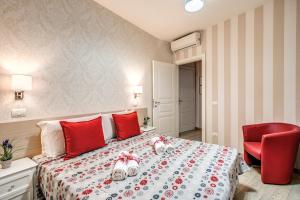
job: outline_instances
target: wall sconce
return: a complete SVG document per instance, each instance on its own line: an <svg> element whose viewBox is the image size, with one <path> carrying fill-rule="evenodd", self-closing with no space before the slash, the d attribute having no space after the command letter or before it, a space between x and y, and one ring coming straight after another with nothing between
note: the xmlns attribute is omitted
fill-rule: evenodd
<svg viewBox="0 0 300 200"><path fill-rule="evenodd" d="M135 100L137 97L139 97L139 95L143 93L143 86L134 86L133 91Z"/></svg>
<svg viewBox="0 0 300 200"><path fill-rule="evenodd" d="M24 97L24 91L28 91L32 90L32 76L26 75L12 75L11 89L14 91L15 91L15 100L22 100Z"/></svg>
<svg viewBox="0 0 300 200"><path fill-rule="evenodd" d="M138 106L138 98L143 92L143 86L135 86L133 87L134 101L134 105L135 107Z"/></svg>

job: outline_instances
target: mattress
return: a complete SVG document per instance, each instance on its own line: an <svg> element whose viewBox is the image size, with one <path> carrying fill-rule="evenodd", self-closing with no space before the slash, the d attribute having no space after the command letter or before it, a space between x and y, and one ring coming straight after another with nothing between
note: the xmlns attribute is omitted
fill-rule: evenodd
<svg viewBox="0 0 300 200"><path fill-rule="evenodd" d="M37 176L38 180L37 184L45 199L77 199L90 200L138 199L205 199L224 200L232 199L238 182L238 175L248 170L248 168L241 158L236 149L228 147L165 136L175 147L173 152L159 156L155 154L154 148L151 145L151 138L157 135L154 133L144 133L140 135L123 141L110 140L107 146L66 161L62 158L51 159L41 156L33 157L38 164ZM122 181L112 181L111 177L111 173L119 152L124 150L132 151L138 155L141 160L140 165L140 170L137 176L133 177L128 177Z"/></svg>

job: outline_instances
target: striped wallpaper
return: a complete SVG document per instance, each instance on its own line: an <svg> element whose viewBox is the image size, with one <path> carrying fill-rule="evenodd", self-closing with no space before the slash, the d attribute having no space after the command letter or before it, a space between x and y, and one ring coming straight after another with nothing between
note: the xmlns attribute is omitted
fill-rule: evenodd
<svg viewBox="0 0 300 200"><path fill-rule="evenodd" d="M282 121L300 125L300 0L271 0L259 7L220 23L207 28L206 33L205 44L207 64L207 72L206 76L207 84L207 140L210 142L236 147L242 152L242 144L243 140L241 126L245 124L264 122ZM300 150L298 154L297 168L300 168Z"/></svg>

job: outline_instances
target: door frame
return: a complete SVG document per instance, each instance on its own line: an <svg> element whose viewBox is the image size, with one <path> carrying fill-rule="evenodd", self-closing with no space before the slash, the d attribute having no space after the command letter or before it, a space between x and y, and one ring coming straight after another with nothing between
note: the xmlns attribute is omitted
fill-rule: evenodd
<svg viewBox="0 0 300 200"><path fill-rule="evenodd" d="M188 67L183 65L177 65L178 67L178 73L179 79L178 77L179 88L178 86L179 92L178 90L179 102L180 100L180 74L181 76L180 71L182 69L191 70L195 71L194 72L194 88L195 86L194 95L194 105L195 113L194 118L195 126L192 128L196 128L197 126L197 110L196 112L197 104L197 84L196 86L197 80L197 67L195 64L192 70L191 68L192 67ZM181 125L181 114L180 101L178 105L179 121L179 133L184 132L186 131L180 131Z"/></svg>
<svg viewBox="0 0 300 200"><path fill-rule="evenodd" d="M202 87L201 88L202 95L201 102L201 106L202 114L201 119L202 125L201 123L202 133L202 142L206 142L207 137L206 136L206 116L207 118L206 111L207 107L206 100L206 86L207 88L206 79L206 54L204 53L200 54L202 55L195 56L191 58L184 59L179 61L175 61L174 64L178 66L181 65L196 62L200 61L202 62L201 69Z"/></svg>
<svg viewBox="0 0 300 200"><path fill-rule="evenodd" d="M202 63L201 67L202 83L201 91L202 93L201 106L202 114L201 119L202 125L201 123L202 135L202 142L206 142L206 118L206 111L207 107L206 100L206 86L207 88L206 79L206 55L207 54L203 53L202 54L189 59L185 59L178 62L174 61L173 64L175 64L178 68L179 71L179 65L181 65L196 62L201 61ZM179 130L179 111L177 111L177 117L176 115L177 123L176 121L178 132ZM153 103L151 106L151 113L153 110ZM152 68L152 82L153 80L153 67ZM178 86L178 93L179 91L179 84ZM153 112L152 114L152 120L153 118ZM153 98L153 93L152 94L152 100ZM153 81L152 83L152 88L153 86ZM153 62L152 61L152 66L153 66ZM153 87L152 90L153 91Z"/></svg>

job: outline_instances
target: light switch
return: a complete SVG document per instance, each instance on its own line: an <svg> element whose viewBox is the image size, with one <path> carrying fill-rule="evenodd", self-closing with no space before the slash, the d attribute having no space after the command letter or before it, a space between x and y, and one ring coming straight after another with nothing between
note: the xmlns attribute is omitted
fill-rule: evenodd
<svg viewBox="0 0 300 200"><path fill-rule="evenodd" d="M12 118L16 118L25 117L26 115L26 108L14 108L16 109L12 109L11 114Z"/></svg>

